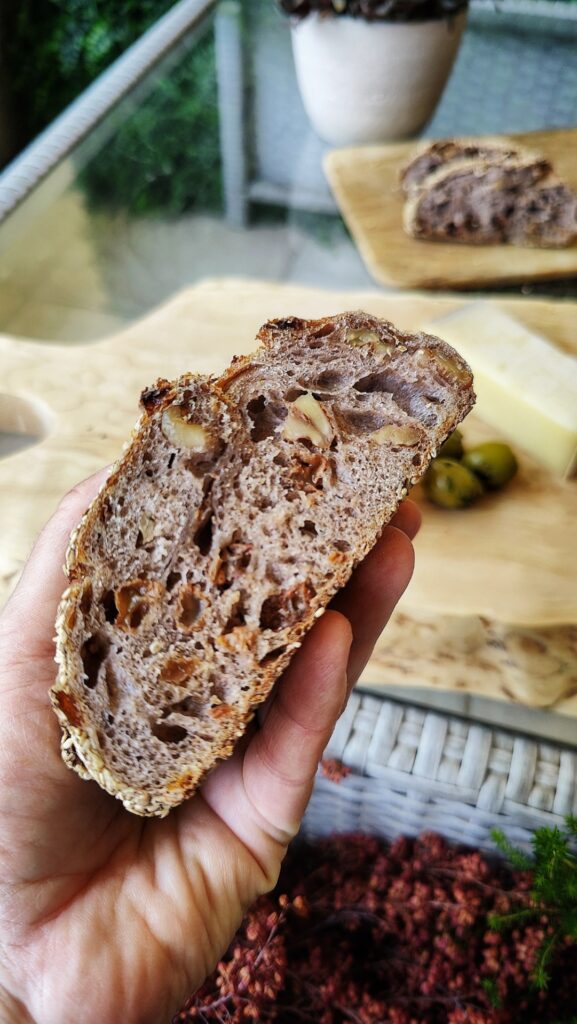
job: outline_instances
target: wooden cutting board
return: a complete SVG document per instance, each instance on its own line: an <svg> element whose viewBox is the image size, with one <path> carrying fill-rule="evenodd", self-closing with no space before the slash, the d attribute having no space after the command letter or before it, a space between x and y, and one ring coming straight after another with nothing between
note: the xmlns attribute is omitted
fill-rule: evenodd
<svg viewBox="0 0 577 1024"><path fill-rule="evenodd" d="M402 226L403 195L399 183L399 170L415 150L415 142L398 144L347 148L330 151L325 158L325 170L336 200L369 271L379 284L408 288L452 289L493 284L502 284L577 276L577 241L566 249L552 250L524 248L513 246L471 246L415 240L404 233ZM577 191L577 128L509 136L550 158L558 175Z"/></svg>
<svg viewBox="0 0 577 1024"><path fill-rule="evenodd" d="M87 345L61 345L0 337L0 432L45 433L37 444L0 460L0 602L13 585L37 533L63 494L76 483L118 456L136 418L139 391L160 376L172 377L190 369L202 372L220 371L234 354L250 351L257 328L269 317L294 314L305 317L325 316L345 308L363 308L411 330L464 304L456 297L339 293L234 279L208 281L182 292L149 316L113 337ZM424 525L417 541L417 571L399 611L410 623L397 642L393 654L381 645L365 676L371 680L453 687L535 703L551 703L539 677L504 692L493 671L449 672L440 650L432 672L418 652L409 651L399 671L397 656L407 638L425 628L425 643L439 636L438 624L442 619L457 650L469 651L478 622L498 622L500 627L528 630L577 623L577 481L560 483L521 454L521 473L507 491L463 512L444 512L423 501ZM513 298L497 302L504 310L577 355L577 304ZM464 430L468 439L484 436L488 429L471 415ZM563 686L563 693L555 692L555 700L577 714L577 701Z"/></svg>

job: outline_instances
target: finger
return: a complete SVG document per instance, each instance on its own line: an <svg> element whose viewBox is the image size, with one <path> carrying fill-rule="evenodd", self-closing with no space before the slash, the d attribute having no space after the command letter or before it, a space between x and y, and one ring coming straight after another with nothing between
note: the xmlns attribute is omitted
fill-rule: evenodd
<svg viewBox="0 0 577 1024"><path fill-rule="evenodd" d="M393 526L405 533L412 541L420 529L422 517L419 507L412 501L409 498L400 505L391 521L389 525Z"/></svg>
<svg viewBox="0 0 577 1024"><path fill-rule="evenodd" d="M349 656L347 673L350 688L356 682L370 657L375 644L411 577L414 563L414 552L410 541L405 533L392 526L387 526L377 544L355 571L345 588L336 596L331 606L349 620L353 633L353 641Z"/></svg>
<svg viewBox="0 0 577 1024"><path fill-rule="evenodd" d="M260 730L256 730L245 751L241 771L238 757L225 764L209 778L202 793L210 805L256 855L267 859L262 839L285 843L297 831L311 792L317 767L346 698L346 667L351 641L351 627L343 616L334 612L327 612L311 631L279 683L265 722Z"/></svg>
<svg viewBox="0 0 577 1024"><path fill-rule="evenodd" d="M11 631L20 648L30 656L41 656L52 655L52 641L57 606L66 584L63 568L66 551L72 531L108 476L108 469L103 469L76 486L63 498L54 514L40 534L25 566L19 582L4 611L5 624Z"/></svg>

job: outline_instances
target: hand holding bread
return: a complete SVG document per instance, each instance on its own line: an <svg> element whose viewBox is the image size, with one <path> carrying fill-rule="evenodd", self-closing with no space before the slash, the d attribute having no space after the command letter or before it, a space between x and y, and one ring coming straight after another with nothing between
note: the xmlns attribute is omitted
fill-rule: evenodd
<svg viewBox="0 0 577 1024"><path fill-rule="evenodd" d="M274 884L287 841L296 829L310 792L316 765L343 705L393 607L407 583L413 562L409 539L418 529L419 514L411 502L402 505L393 523L338 596L338 607L316 623L277 689L260 730L252 727L233 757L212 772L200 795L180 806L165 821L137 818L93 783L85 783L66 768L59 755L59 728L47 697L54 676L53 623L64 580L61 569L69 534L104 480L104 474L81 485L68 495L39 539L19 585L0 620L0 868L0 1018L7 1024L146 1024L167 1021L212 968L230 940L246 906Z"/></svg>

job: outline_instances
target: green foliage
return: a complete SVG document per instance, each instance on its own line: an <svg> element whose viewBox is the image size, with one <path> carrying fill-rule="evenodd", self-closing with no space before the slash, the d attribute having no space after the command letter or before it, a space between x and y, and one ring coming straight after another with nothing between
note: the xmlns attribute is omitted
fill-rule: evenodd
<svg viewBox="0 0 577 1024"><path fill-rule="evenodd" d="M497 984L495 980L491 978L486 978L481 981L481 986L487 996L490 1006L494 1009L498 1009L502 1008L503 1004L502 998L499 994Z"/></svg>
<svg viewBox="0 0 577 1024"><path fill-rule="evenodd" d="M3 57L12 108L16 111L23 134L23 141L28 141L48 124L116 58L171 6L174 0L34 0L12 0L6 7L3 16Z"/></svg>
<svg viewBox="0 0 577 1024"><path fill-rule="evenodd" d="M158 212L171 216L193 208L213 208L221 204L221 187L215 62L213 39L207 37L182 58L179 64L154 82L148 96L130 111L125 103L117 131L79 177L91 205L138 215ZM45 127L139 36L170 7L175 0L10 0L3 16L3 58L11 94L9 100L20 131L19 145L24 145Z"/></svg>
<svg viewBox="0 0 577 1024"><path fill-rule="evenodd" d="M497 847L507 858L513 867L522 871L527 870L531 870L533 866L533 859L516 847L511 843L500 829L491 829L491 837Z"/></svg>
<svg viewBox="0 0 577 1024"><path fill-rule="evenodd" d="M492 836L497 846L508 858L515 869L532 871L532 885L529 896L529 905L514 912L503 915L490 915L489 926L499 931L532 921L539 922L545 917L549 925L539 949L532 980L536 988L543 990L547 988L550 978L550 966L559 945L566 939L577 941L577 856L574 848L577 841L577 818L569 816L563 831L556 827L538 829L532 838L533 857L529 858L511 844L500 830L494 830Z"/></svg>
<svg viewBox="0 0 577 1024"><path fill-rule="evenodd" d="M131 116L126 116L115 134L80 175L79 182L92 206L137 215L161 213L165 216L175 216L194 209L216 209L222 202L216 74L213 37L206 36L169 72L156 81L148 97L136 106Z"/></svg>

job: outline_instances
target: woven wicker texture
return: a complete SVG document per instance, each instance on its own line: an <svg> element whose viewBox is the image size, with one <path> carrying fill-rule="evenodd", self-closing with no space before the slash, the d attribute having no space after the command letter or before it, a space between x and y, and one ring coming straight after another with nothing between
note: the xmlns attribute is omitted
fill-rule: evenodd
<svg viewBox="0 0 577 1024"><path fill-rule="evenodd" d="M364 831L391 838L399 834L415 835L423 831L436 831L451 840L494 850L491 830L498 826L515 842L527 847L532 831L541 826L561 825L566 814L577 813L577 752L509 732L376 697L354 694L336 727L326 753L352 769L352 773L337 784L319 775L303 827L306 834L319 835L337 831Z"/></svg>

